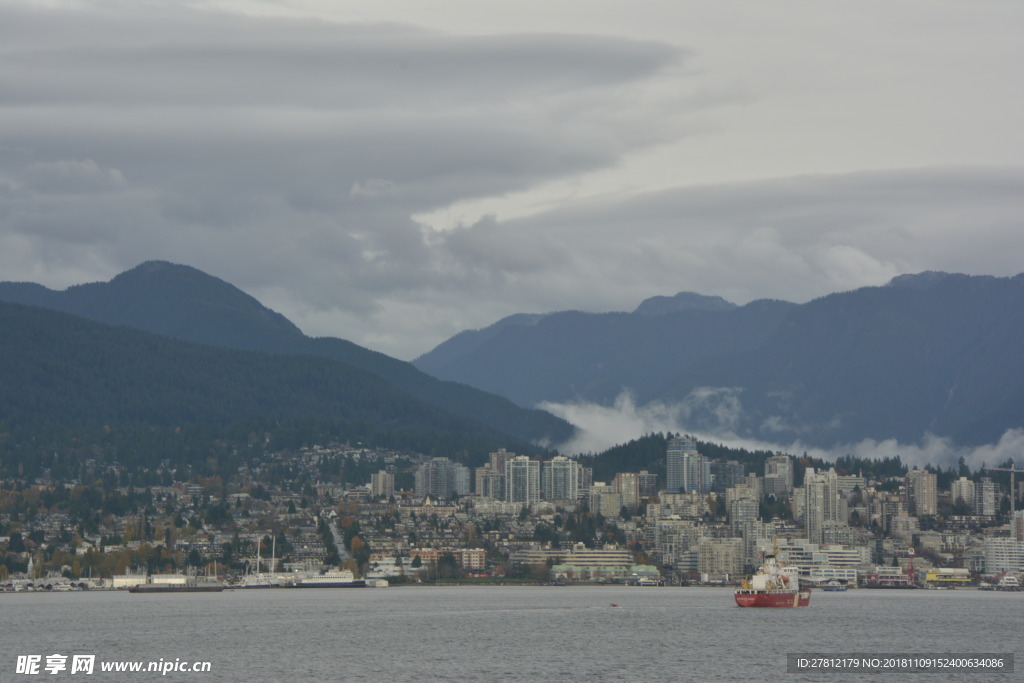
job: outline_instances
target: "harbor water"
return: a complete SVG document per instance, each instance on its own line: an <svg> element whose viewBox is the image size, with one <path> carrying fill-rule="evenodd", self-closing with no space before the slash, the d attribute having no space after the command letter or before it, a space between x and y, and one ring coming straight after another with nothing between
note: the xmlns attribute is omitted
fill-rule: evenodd
<svg viewBox="0 0 1024 683"><path fill-rule="evenodd" d="M736 607L729 589L653 587L452 587L396 587L384 589L232 590L216 593L131 595L125 592L23 593L0 595L5 630L0 661L0 680L335 681L341 680L408 681L693 681L786 678L790 680L852 680L853 674L787 673L788 653L977 655L983 653L1014 653L1019 667L1024 594L971 591L852 590L845 593L814 592L810 607L795 609L743 609ZM17 673L18 656L51 655L95 655L97 664L91 676L64 671L30 676ZM127 673L100 672L99 662L121 661L209 662L209 672ZM930 679L1024 680L1024 668L1015 674L963 673Z"/></svg>

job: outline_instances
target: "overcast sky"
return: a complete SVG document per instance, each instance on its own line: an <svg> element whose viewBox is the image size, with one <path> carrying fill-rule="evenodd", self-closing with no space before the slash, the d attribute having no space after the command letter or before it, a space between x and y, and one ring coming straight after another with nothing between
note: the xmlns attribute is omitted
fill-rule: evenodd
<svg viewBox="0 0 1024 683"><path fill-rule="evenodd" d="M631 310L645 297L687 290L719 295L741 304L764 296L799 302L836 291L883 283L897 274L931 269L1010 276L1024 270L1024 89L1022 85L1024 3L987 1L581 1L545 2L275 0L74 2L0 0L0 280L35 281L54 288L106 279L151 258L192 265L244 289L312 335L340 337L409 360L463 329L483 327L514 312Z"/></svg>

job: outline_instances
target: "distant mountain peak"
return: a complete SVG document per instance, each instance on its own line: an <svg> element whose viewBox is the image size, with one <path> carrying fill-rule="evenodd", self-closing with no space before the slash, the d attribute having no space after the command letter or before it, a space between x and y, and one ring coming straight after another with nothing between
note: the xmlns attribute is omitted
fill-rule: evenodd
<svg viewBox="0 0 1024 683"><path fill-rule="evenodd" d="M193 267L162 260L148 260L117 275L114 279L129 277L140 275L149 275L157 273L174 272L201 274L208 277L212 277Z"/></svg>
<svg viewBox="0 0 1024 683"><path fill-rule="evenodd" d="M724 311L734 309L736 305L718 296L710 296L697 293L684 291L670 297L666 296L654 296L643 301L635 310L635 314L654 316L681 311L693 310L716 311Z"/></svg>
<svg viewBox="0 0 1024 683"><path fill-rule="evenodd" d="M31 283L0 282L0 302L47 308L115 326L125 326L175 339L217 347L324 358L329 367L340 363L374 375L406 396L404 400L424 401L447 414L463 417L502 432L502 437L549 443L567 439L572 431L568 423L540 410L525 410L498 396L432 378L408 363L385 356L342 339L306 337L294 324L233 284L190 266L152 259L123 272L108 281L75 285L59 292ZM531 316L511 316L508 325L531 325Z"/></svg>
<svg viewBox="0 0 1024 683"><path fill-rule="evenodd" d="M128 283L141 282L153 283L163 281L195 282L207 286L217 284L224 291L230 290L235 292L242 293L238 288L223 280L191 266L159 260L150 260L140 264L115 276L108 284L115 285L120 285Z"/></svg>

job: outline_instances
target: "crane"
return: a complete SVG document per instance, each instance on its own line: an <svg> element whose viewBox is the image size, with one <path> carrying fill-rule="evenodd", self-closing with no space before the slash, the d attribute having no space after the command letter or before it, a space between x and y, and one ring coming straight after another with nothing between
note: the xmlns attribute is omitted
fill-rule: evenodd
<svg viewBox="0 0 1024 683"><path fill-rule="evenodd" d="M1013 461L1011 459L1009 468L985 468L989 470L994 471L1010 472L1010 516L1013 517L1015 510L1015 500L1016 496L1015 485L1015 473L1024 473L1024 469L1017 469Z"/></svg>

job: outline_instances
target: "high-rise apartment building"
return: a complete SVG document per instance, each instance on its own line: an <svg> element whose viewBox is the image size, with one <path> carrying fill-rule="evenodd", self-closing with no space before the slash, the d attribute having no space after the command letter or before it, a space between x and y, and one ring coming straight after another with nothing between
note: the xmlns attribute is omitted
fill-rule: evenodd
<svg viewBox="0 0 1024 683"><path fill-rule="evenodd" d="M966 477L961 477L951 483L951 498L954 505L961 502L973 509L975 502L975 492L976 490L975 483Z"/></svg>
<svg viewBox="0 0 1024 683"><path fill-rule="evenodd" d="M617 473L614 480L614 488L622 497L622 506L634 510L639 506L640 502L639 475L636 473Z"/></svg>
<svg viewBox="0 0 1024 683"><path fill-rule="evenodd" d="M641 470L638 475L639 489L639 494L641 498L652 498L656 496L658 492L658 475L655 473L651 473L645 470Z"/></svg>
<svg viewBox="0 0 1024 683"><path fill-rule="evenodd" d="M746 497L739 497L727 502L727 510L731 536L745 538L758 519L759 507L758 502Z"/></svg>
<svg viewBox="0 0 1024 683"><path fill-rule="evenodd" d="M776 455L766 459L764 477L764 493L782 497L790 496L793 492L793 462L789 455Z"/></svg>
<svg viewBox="0 0 1024 683"><path fill-rule="evenodd" d="M906 477L906 485L908 509L912 514L918 516L937 515L937 478L935 474L926 470L920 470L916 469L909 471Z"/></svg>
<svg viewBox="0 0 1024 683"><path fill-rule="evenodd" d="M666 455L666 490L671 493L682 492L705 492L710 490L713 481L710 465L697 450L695 438L688 436L670 438Z"/></svg>
<svg viewBox="0 0 1024 683"><path fill-rule="evenodd" d="M376 473L371 474L371 494L375 497L384 497L389 498L394 495L394 475L385 470L381 470Z"/></svg>
<svg viewBox="0 0 1024 683"><path fill-rule="evenodd" d="M708 466L712 476L712 483L711 490L719 493L723 493L728 489L733 487L741 483L745 480L745 470L743 464L736 461L730 460L728 461L711 461Z"/></svg>
<svg viewBox="0 0 1024 683"><path fill-rule="evenodd" d="M975 514L986 516L993 516L997 513L998 499L998 488L997 484L987 477L983 477L976 485L975 490Z"/></svg>
<svg viewBox="0 0 1024 683"><path fill-rule="evenodd" d="M697 453L696 446L696 440L691 437L674 437L669 439L666 457L666 490L670 493L676 493L682 490L684 478L683 471L683 461L684 455Z"/></svg>
<svg viewBox="0 0 1024 683"><path fill-rule="evenodd" d="M505 501L514 503L531 504L540 500L541 496L541 463L526 456L517 456L508 460L505 465Z"/></svg>
<svg viewBox="0 0 1024 683"><path fill-rule="evenodd" d="M846 520L843 514L844 502L840 497L836 471L832 468L827 472L816 472L812 469L805 474L803 490L805 499L803 513L808 540L813 543L824 543L826 525L845 524Z"/></svg>
<svg viewBox="0 0 1024 683"><path fill-rule="evenodd" d="M482 467L476 468L475 487L475 491L478 496L498 500L504 500L504 484L505 478L504 469L500 472L494 472L489 465Z"/></svg>
<svg viewBox="0 0 1024 683"><path fill-rule="evenodd" d="M548 500L568 501L575 502L579 496L581 467L577 461L564 456L556 456L552 460L544 462L542 468L542 482L544 498Z"/></svg>
<svg viewBox="0 0 1024 683"><path fill-rule="evenodd" d="M468 468L460 464L453 462L447 458L440 457L424 462L415 472L415 495L420 498L428 496L436 498L449 498L454 494L465 495L469 493L470 476Z"/></svg>
<svg viewBox="0 0 1024 683"><path fill-rule="evenodd" d="M517 455L502 448L494 452L489 453L488 462L482 467L476 468L474 479L474 491L478 496L502 501L505 497L506 463Z"/></svg>
<svg viewBox="0 0 1024 683"><path fill-rule="evenodd" d="M493 472L504 475L506 470L505 464L517 455L513 452L510 452L503 448L490 453L487 465Z"/></svg>

